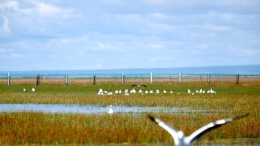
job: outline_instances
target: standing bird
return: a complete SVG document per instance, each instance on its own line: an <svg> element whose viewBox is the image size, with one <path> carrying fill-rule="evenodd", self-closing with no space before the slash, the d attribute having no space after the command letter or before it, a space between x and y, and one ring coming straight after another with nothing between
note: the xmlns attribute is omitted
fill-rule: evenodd
<svg viewBox="0 0 260 146"><path fill-rule="evenodd" d="M136 86L139 87L143 86L144 87L148 87L146 85L142 84L133 84L132 87Z"/></svg>
<svg viewBox="0 0 260 146"><path fill-rule="evenodd" d="M113 114L114 112L112 108L112 105L110 105L110 108L108 112L109 114Z"/></svg>
<svg viewBox="0 0 260 146"><path fill-rule="evenodd" d="M155 118L151 116L148 116L152 121L156 123L161 127L165 129L166 131L170 133L174 140L175 145L178 146L188 146L192 145L193 142L198 139L205 134L211 130L219 127L228 123L232 122L232 121L240 119L245 117L249 115L248 112L247 114L240 116L238 116L234 118L230 118L218 120L214 122L212 122L200 128L194 132L189 136L186 137L182 131L179 131L168 125L159 119Z"/></svg>
<svg viewBox="0 0 260 146"><path fill-rule="evenodd" d="M36 90L33 86L32 91L32 92L36 92Z"/></svg>
<svg viewBox="0 0 260 146"><path fill-rule="evenodd" d="M27 91L26 88L23 88L23 91L26 92Z"/></svg>

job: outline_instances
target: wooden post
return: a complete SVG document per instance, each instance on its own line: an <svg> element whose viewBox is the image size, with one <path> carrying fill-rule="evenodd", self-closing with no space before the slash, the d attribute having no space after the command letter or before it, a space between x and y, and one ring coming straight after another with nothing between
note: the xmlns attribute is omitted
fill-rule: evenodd
<svg viewBox="0 0 260 146"><path fill-rule="evenodd" d="M125 81L125 76L123 71L121 75L121 81L123 85Z"/></svg>
<svg viewBox="0 0 260 146"><path fill-rule="evenodd" d="M154 73L150 72L150 82L152 85L153 81L153 74Z"/></svg>
<svg viewBox="0 0 260 146"><path fill-rule="evenodd" d="M65 85L68 85L68 73L65 73Z"/></svg>
<svg viewBox="0 0 260 146"><path fill-rule="evenodd" d="M179 81L178 79L180 85L182 82L182 72L179 72Z"/></svg>
<svg viewBox="0 0 260 146"><path fill-rule="evenodd" d="M7 78L7 84L9 87L10 83L10 73L8 71Z"/></svg>
<svg viewBox="0 0 260 146"><path fill-rule="evenodd" d="M96 73L94 71L93 76L93 83L95 86L96 82Z"/></svg>
<svg viewBox="0 0 260 146"><path fill-rule="evenodd" d="M236 76L236 84L239 84L239 73L237 73Z"/></svg>
<svg viewBox="0 0 260 146"><path fill-rule="evenodd" d="M40 73L38 71L36 79L36 85L40 85Z"/></svg>
<svg viewBox="0 0 260 146"><path fill-rule="evenodd" d="M210 73L208 73L207 76L207 83L210 84Z"/></svg>

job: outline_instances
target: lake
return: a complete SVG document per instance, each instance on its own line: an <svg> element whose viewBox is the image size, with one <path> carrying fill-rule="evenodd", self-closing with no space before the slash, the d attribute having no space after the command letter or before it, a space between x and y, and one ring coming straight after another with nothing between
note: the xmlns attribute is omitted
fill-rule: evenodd
<svg viewBox="0 0 260 146"><path fill-rule="evenodd" d="M90 114L98 114L107 113L110 107L110 106L87 105L69 104L0 104L0 112L13 112L30 111L34 112L53 113L71 113ZM138 113L157 112L161 112L188 113L192 112L207 113L230 112L232 112L233 111L222 110L224 111L216 110L194 110L187 107L163 107L157 106L153 107L137 106L129 106L113 105L113 111L116 113Z"/></svg>

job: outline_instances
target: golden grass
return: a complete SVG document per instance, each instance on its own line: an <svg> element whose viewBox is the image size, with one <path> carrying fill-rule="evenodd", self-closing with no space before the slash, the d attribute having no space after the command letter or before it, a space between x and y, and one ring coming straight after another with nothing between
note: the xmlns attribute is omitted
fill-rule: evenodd
<svg viewBox="0 0 260 146"><path fill-rule="evenodd" d="M215 141L222 141L219 143L226 143L225 138L230 144L240 139L257 139L259 145L260 133L260 81L250 81L237 84L230 82L215 82L210 84L194 82L180 84L169 82L159 82L148 86L148 89L173 90L175 94L145 95L139 95L139 94L127 96L122 95L102 96L97 96L97 92L99 88L110 91L118 89L132 89L130 83L123 84L117 83L99 83L95 85L87 84L76 84L66 86L62 84L56 84L35 86L37 91L36 93L28 92L25 93L21 90L25 87L28 90L34 86L29 84L5 86L0 84L0 103L39 103L50 104L54 103L63 104L86 104L105 105L150 106L187 107L197 110L215 110L215 112L202 113L198 112L162 113L149 113L137 114L129 113L127 114L117 113L113 115L103 114L92 114L88 115L80 114L53 114L28 112L8 113L0 113L0 125L1 129L0 136L0 145L54 145L58 144L67 145L73 144L74 145L96 145L105 144L110 145L123 144L128 145L173 144L173 140L169 134L147 118L147 114L151 114L173 126L184 131L187 136L195 130L203 125L218 119L232 117L250 112L250 116L230 124L228 124L203 136L196 144L205 143ZM187 94L187 89L194 91L201 88L206 89L213 88L218 94L199 94L191 95ZM231 111L226 113L223 109L229 111Z"/></svg>

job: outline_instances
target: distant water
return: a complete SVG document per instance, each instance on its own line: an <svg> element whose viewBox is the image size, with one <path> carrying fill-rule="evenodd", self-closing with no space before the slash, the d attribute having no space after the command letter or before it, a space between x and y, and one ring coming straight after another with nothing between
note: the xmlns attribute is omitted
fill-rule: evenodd
<svg viewBox="0 0 260 146"><path fill-rule="evenodd" d="M110 107L110 106L85 105L81 105L73 104L69 105L63 104L0 104L0 113L3 112L14 112L29 111L34 112L55 113L73 113L90 114L94 114L107 113ZM209 109L205 110L197 110L191 109L187 107L163 107L157 106L153 107L139 106L128 106L116 105L112 107L114 112L117 113L133 113L137 114L151 112L159 112L190 113L202 113L207 114L212 113L227 112L231 112L233 111L227 110L213 110Z"/></svg>
<svg viewBox="0 0 260 146"><path fill-rule="evenodd" d="M0 112L13 112L30 111L34 112L55 113L73 113L92 114L107 113L110 107L111 106L107 106L101 107L103 106L87 105L75 105L55 104L0 104ZM178 107L180 108L160 107L148 107L132 106L130 107L126 106L122 106L118 105L120 106L113 106L113 108L114 112L125 113L132 113L153 112L179 112L183 110L189 110L188 108L184 108Z"/></svg>
<svg viewBox="0 0 260 146"><path fill-rule="evenodd" d="M8 72L10 73L12 77L35 77L38 72L42 76L46 76L57 77L64 76L66 72L67 74L68 72L69 77L84 77L93 76L94 71L97 75L108 76L120 76L123 71L126 77L127 76L133 76L137 75L138 76L142 75L145 76L149 76L151 72L155 75L175 75L177 76L181 71L183 75L194 75L198 74L202 75L206 75L207 73L211 73L211 75L236 75L234 74L238 73L241 75L260 75L260 65L244 65L240 66L220 66L198 67L191 67L169 68L142 68L120 69L108 69L86 70L46 70L24 71L0 71L0 77L6 77Z"/></svg>

